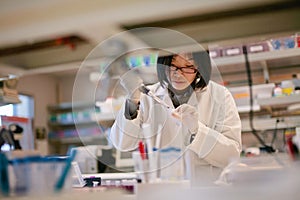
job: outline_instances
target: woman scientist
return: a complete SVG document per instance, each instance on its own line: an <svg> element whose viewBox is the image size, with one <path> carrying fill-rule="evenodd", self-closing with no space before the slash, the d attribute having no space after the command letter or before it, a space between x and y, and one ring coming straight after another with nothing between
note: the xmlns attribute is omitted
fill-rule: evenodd
<svg viewBox="0 0 300 200"><path fill-rule="evenodd" d="M152 93L170 107L160 104L148 95L141 94L138 89L142 83L137 77L133 77L132 73L127 76L123 76L121 80L121 85L131 94L119 112L117 116L109 137L117 149L129 151L137 149L138 143L143 137L143 133L142 128L145 123L151 125L152 140L152 144L159 144L160 149L172 145L193 152L192 159L200 166L223 169L230 162L230 158L235 158L239 157L241 150L241 123L237 109L233 98L230 92L224 87L210 80L211 70L211 65L208 53L204 52L186 53L182 53L158 58L157 65L157 71L159 82L148 87ZM158 143L155 139L160 138Z"/></svg>

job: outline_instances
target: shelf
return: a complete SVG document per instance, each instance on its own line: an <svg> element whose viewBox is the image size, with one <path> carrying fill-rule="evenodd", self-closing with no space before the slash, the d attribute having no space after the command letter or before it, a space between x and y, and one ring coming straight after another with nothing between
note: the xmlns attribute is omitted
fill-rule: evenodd
<svg viewBox="0 0 300 200"><path fill-rule="evenodd" d="M48 125L48 126L52 128L57 128L64 129L77 126L89 126L101 124L102 122L106 124L110 124L114 121L115 117L115 113L111 112L100 113L99 111L95 111L88 108L93 106L90 105L92 104L86 103L77 103L76 105L78 109L72 111L70 106L72 106L72 103L64 103L66 104L62 104L55 106L51 106L48 111L50 114Z"/></svg>
<svg viewBox="0 0 300 200"><path fill-rule="evenodd" d="M249 61L252 62L266 60L271 60L287 58L295 57L299 57L300 55L300 48L295 48L291 49L277 50L272 51L264 52L249 54Z"/></svg>
<svg viewBox="0 0 300 200"><path fill-rule="evenodd" d="M277 126L277 129L293 128L299 126L300 126L300 116L294 116L292 117L287 117L269 118L255 118L253 119L253 123L254 129L259 130L271 130L276 128L276 126ZM242 132L251 131L249 119L242 119ZM276 125L277 121L278 119L279 121L277 125Z"/></svg>
<svg viewBox="0 0 300 200"><path fill-rule="evenodd" d="M213 63L218 67L221 66L228 65L232 65L241 64L245 62L245 60L244 55L238 55L236 56L220 57L216 58L212 58Z"/></svg>
<svg viewBox="0 0 300 200"><path fill-rule="evenodd" d="M79 144L80 146L86 144L101 144L107 142L104 131L104 126L98 121L102 121L106 124L111 125L114 120L113 113L99 113L95 105L95 102L70 102L68 103L63 103L56 105L48 106L48 113L49 117L48 122L49 131L48 136L49 147L51 153L60 154L64 155L68 149L69 146L75 144Z"/></svg>
<svg viewBox="0 0 300 200"><path fill-rule="evenodd" d="M265 61L269 60L273 60L287 58L296 57L300 57L300 48L294 48L292 49L278 50L263 52L256 53L252 53L248 54L249 62ZM237 56L220 57L216 58L212 58L212 60L217 66L234 65L239 64L243 64L245 63L245 59L244 55L235 55Z"/></svg>
<svg viewBox="0 0 300 200"><path fill-rule="evenodd" d="M245 105L247 106L237 106L238 112L241 113L246 113L251 111L249 110L251 110L249 105ZM260 111L260 106L258 105L253 105L252 110L252 111L256 112L254 111Z"/></svg>
<svg viewBox="0 0 300 200"><path fill-rule="evenodd" d="M73 122L67 122L63 123L53 122L48 123L48 126L54 129L64 129L77 126L78 127L83 126L98 126L99 124L103 127L110 127L113 123L115 119L115 114L113 113L101 113L92 115L90 121L78 121L74 120Z"/></svg>
<svg viewBox="0 0 300 200"><path fill-rule="evenodd" d="M298 94L296 95L287 96L275 97L267 98L257 99L257 103L261 106L273 106L284 105L288 105L296 103L300 103L300 94Z"/></svg>
<svg viewBox="0 0 300 200"><path fill-rule="evenodd" d="M21 103L20 99L18 97L14 97L0 96L0 106L2 106L10 104L16 104Z"/></svg>
<svg viewBox="0 0 300 200"><path fill-rule="evenodd" d="M239 87L228 87L228 89L231 93L234 99L237 106L238 112L241 113L249 112L251 108L250 105L250 90L249 86L241 86ZM271 83L267 84L252 85L252 94L254 98L252 109L252 111L259 111L261 110L261 106L256 102L256 97L267 98L272 96L272 91L275 86L275 84Z"/></svg>
<svg viewBox="0 0 300 200"><path fill-rule="evenodd" d="M292 74L300 74L300 48L289 49L275 50L266 52L252 53L248 54L248 58L251 70L252 80L252 84L261 84L266 83L266 81L275 83L292 78ZM221 81L228 86L239 86L246 85L248 80L247 73L246 61L244 55L236 55L238 56L233 56L212 58L212 63L216 63L213 66L216 78L220 78L221 75Z"/></svg>
<svg viewBox="0 0 300 200"><path fill-rule="evenodd" d="M97 140L98 141L105 139L106 139L105 136L88 136L82 137L76 136L78 137L62 138L50 138L47 140L51 143L65 144L86 143L91 144L95 143L98 144Z"/></svg>
<svg viewBox="0 0 300 200"><path fill-rule="evenodd" d="M68 110L75 109L93 108L95 107L95 103L93 102L65 102L67 103L63 103L56 105L52 105L48 106L48 108L51 112Z"/></svg>
<svg viewBox="0 0 300 200"><path fill-rule="evenodd" d="M110 121L114 121L115 118L115 114L113 113L96 113L98 114L91 115L91 120L89 121L81 121L75 120L68 122L61 122L63 123L56 122L52 122L48 123L48 125L53 127L56 126L68 126L83 125L94 124L95 122Z"/></svg>
<svg viewBox="0 0 300 200"><path fill-rule="evenodd" d="M66 127L78 125L78 126L91 125L96 124L96 121L84 121L80 122L76 122L60 123L56 122L54 123L48 123L49 126L54 127Z"/></svg>

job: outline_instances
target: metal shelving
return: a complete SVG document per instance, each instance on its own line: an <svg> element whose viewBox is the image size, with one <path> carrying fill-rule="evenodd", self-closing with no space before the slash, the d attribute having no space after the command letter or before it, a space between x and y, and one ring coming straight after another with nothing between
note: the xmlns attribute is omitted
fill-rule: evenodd
<svg viewBox="0 0 300 200"><path fill-rule="evenodd" d="M248 53L248 60L249 60L252 73L253 84L262 84L268 82L272 82L274 83L293 78L291 77L292 73L300 73L300 48L295 48L291 49L285 49L269 51L265 52L253 53ZM235 55L237 56L232 56L212 58L215 70L219 71L223 82L231 86L239 86L247 84L247 80L245 63L245 59L244 55Z"/></svg>
<svg viewBox="0 0 300 200"><path fill-rule="evenodd" d="M106 144L107 142L105 135L105 127L109 127L113 123L114 119L113 113L101 113L96 109L94 104L89 102L85 103L83 102L73 103L69 102L50 106L48 108L49 117L48 124L50 131L48 135L48 140L50 145L50 149L51 153L64 154L67 149L69 145L74 145L101 144Z"/></svg>
<svg viewBox="0 0 300 200"><path fill-rule="evenodd" d="M253 122L254 129L259 130L266 130L292 128L300 125L300 119L299 112L292 113L288 110L289 106L300 104L300 94L290 95L292 96L271 97L261 98L253 96L255 104L252 109L254 115ZM260 81L266 81L265 73L272 76L269 81L275 82L279 82L283 80L287 77L292 78L292 73L300 73L300 48L294 48L292 49L287 49L256 53L248 54L248 58L251 66L253 81L258 81L257 76L261 76ZM238 55L236 56L214 58L213 61L219 70L224 79L234 79L235 77L246 80L241 85L245 86L245 92L248 92L245 85L247 84L246 77L245 59L244 55ZM242 124L242 131L244 132L251 131L249 117L246 113L250 112L250 106L238 106L239 113L241 114ZM255 87L266 82L260 82L262 83L252 85ZM289 70L289 66L293 66L295 70ZM278 79L274 78L278 75Z"/></svg>
<svg viewBox="0 0 300 200"><path fill-rule="evenodd" d="M294 94L296 95L285 96L275 97L267 98L257 99L258 104L261 106L278 106L289 105L297 103L300 103L300 94Z"/></svg>
<svg viewBox="0 0 300 200"><path fill-rule="evenodd" d="M299 57L300 59L300 48L293 48L291 49L275 50L271 51L255 53L252 53L248 54L249 59L249 63L250 62L267 61L281 59L287 59L285 58L292 59L296 59L300 62ZM243 64L244 66L245 60L244 55L235 55L237 56L233 56L221 57L213 58L212 61L219 67L230 65ZM271 67L273 66L268 66Z"/></svg>
<svg viewBox="0 0 300 200"><path fill-rule="evenodd" d="M291 117L287 117L267 118L257 118L253 119L253 128L256 130L263 130L282 129L293 128L299 126L300 126L300 116L289 116ZM245 132L252 131L250 127L250 121L247 119L242 119L242 131Z"/></svg>

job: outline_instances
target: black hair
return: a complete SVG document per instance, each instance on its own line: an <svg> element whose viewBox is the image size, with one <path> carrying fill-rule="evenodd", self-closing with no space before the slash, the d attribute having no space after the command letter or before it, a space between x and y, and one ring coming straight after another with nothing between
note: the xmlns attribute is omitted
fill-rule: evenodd
<svg viewBox="0 0 300 200"><path fill-rule="evenodd" d="M194 52L192 53L193 59L196 65L197 65L197 69L198 71L194 80L191 84L194 90L199 88L201 89L207 86L209 82L211 74L211 63L210 58L208 52L204 51L197 51L199 52ZM171 65L172 60L175 55L175 54L171 55L158 57L157 64L157 71L158 79L162 87L170 86L170 84L167 77L165 67Z"/></svg>

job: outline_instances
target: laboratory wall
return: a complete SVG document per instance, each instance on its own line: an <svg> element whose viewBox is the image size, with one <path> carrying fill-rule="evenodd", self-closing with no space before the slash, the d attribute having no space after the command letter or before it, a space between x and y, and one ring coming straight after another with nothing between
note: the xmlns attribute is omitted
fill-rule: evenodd
<svg viewBox="0 0 300 200"><path fill-rule="evenodd" d="M57 82L56 78L50 75L38 74L39 75L24 76L20 77L18 85L18 89L19 93L30 95L34 97L35 104L35 108L34 126L37 127L47 127L47 105L57 103Z"/></svg>

